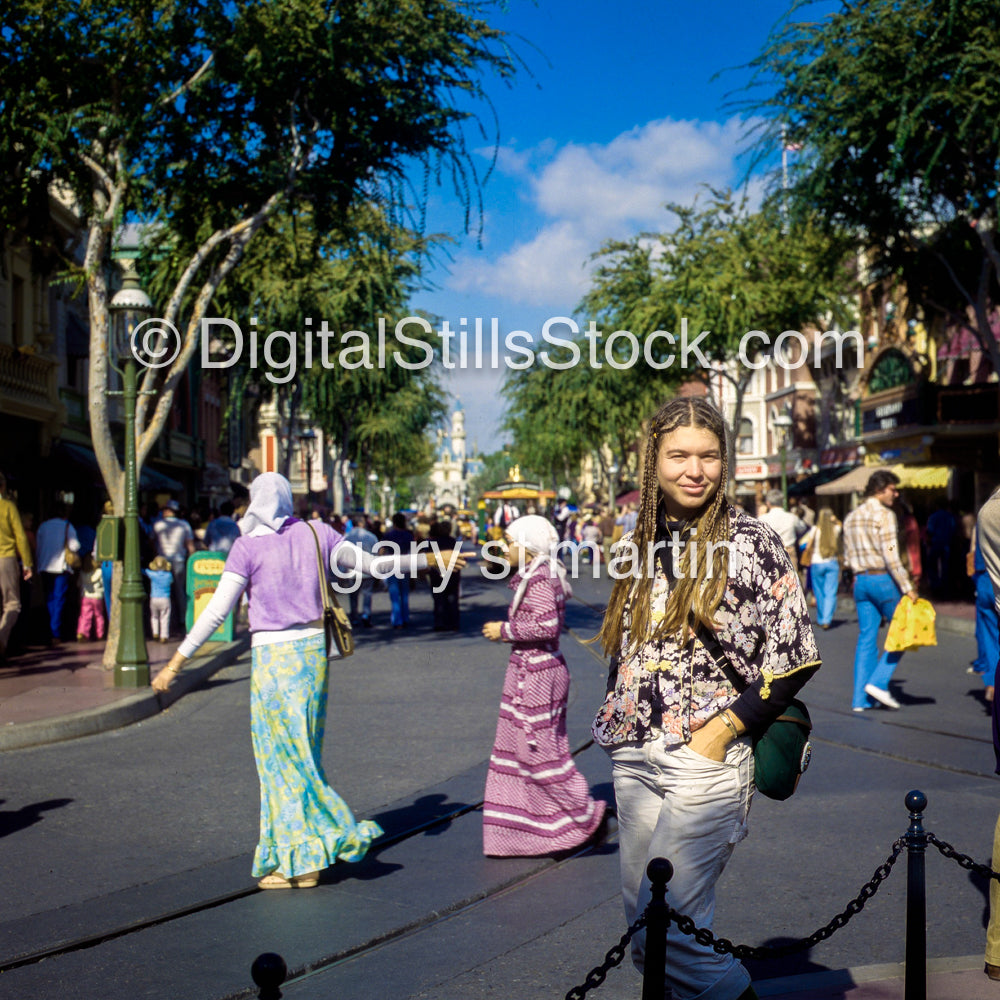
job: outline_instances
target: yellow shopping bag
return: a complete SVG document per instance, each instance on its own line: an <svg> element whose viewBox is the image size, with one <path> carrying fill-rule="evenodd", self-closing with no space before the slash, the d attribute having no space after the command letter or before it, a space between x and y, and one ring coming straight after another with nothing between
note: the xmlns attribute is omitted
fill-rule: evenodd
<svg viewBox="0 0 1000 1000"><path fill-rule="evenodd" d="M904 597L898 604L890 623L885 643L885 650L889 652L903 652L925 646L937 645L935 630L935 611L930 602L923 599L913 602Z"/></svg>

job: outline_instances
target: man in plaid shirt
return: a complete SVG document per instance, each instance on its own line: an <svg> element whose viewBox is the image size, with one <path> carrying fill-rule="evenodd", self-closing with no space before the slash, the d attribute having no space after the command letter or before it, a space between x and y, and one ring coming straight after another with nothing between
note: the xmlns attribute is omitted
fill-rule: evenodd
<svg viewBox="0 0 1000 1000"><path fill-rule="evenodd" d="M854 673L853 711L860 712L873 707L876 702L891 710L901 706L888 690L889 681L903 653L884 651L878 658L878 631L883 619L890 620L903 594L915 603L919 596L900 559L897 536L897 521L891 506L898 495L898 477L888 469L877 469L869 478L863 503L845 518L843 529L846 559L854 574L853 594L857 609L860 631L855 654Z"/></svg>

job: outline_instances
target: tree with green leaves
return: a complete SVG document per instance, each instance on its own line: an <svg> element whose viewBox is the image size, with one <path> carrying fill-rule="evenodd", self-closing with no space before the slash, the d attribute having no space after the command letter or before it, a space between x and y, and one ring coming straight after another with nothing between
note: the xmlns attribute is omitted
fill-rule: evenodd
<svg viewBox="0 0 1000 1000"><path fill-rule="evenodd" d="M754 371L740 361L756 361L769 344L761 338L744 339L752 330L766 333L771 344L783 332L849 321L853 313L849 296L854 284L849 264L849 241L805 216L787 218L776 199L753 211L744 195L710 189L690 206L668 205L676 223L666 232L640 234L627 241L608 242L597 255L598 266L583 306L604 325L627 329L646 342L651 365L641 362L635 366L637 380L655 388L661 402L680 381L722 376L734 386L735 407L731 425L733 431L740 426L743 399ZM686 325L691 352L685 362L681 338ZM676 344L653 334L659 330L673 334ZM656 370L674 357L669 369Z"/></svg>
<svg viewBox="0 0 1000 1000"><path fill-rule="evenodd" d="M201 323L218 288L242 259L253 237L275 213L308 203L321 233L361 197L398 210L408 202L407 175L417 161L444 163L467 200L475 197L478 180L462 131L482 93L483 73L510 76L513 64L500 34L479 17L483 5L451 0L286 0L280 4L261 0L124 0L8 0L0 20L0 229L57 254L48 220L48 195L54 188L71 194L84 220L86 248L82 271L88 291L91 324L90 407L94 448L111 498L120 510L124 483L103 400L108 378L108 258L116 230L132 218L170 231L176 253L184 255L176 282L159 304L162 318L178 331L179 349L173 365L146 371L137 423L139 461L145 457L165 424L175 388L196 351Z"/></svg>
<svg viewBox="0 0 1000 1000"><path fill-rule="evenodd" d="M464 137L490 72L509 79L514 63L501 33L481 19L485 4L450 0L105 0L7 0L0 12L0 235L29 243L40 262L71 267L87 287L90 319L89 408L93 446L115 510L123 509L124 474L113 444L107 394L110 255L122 224L137 220L149 230L167 231L179 264L176 281L157 303L164 329L175 331L177 353L171 365L145 371L137 416L137 457L140 465L165 425L176 389L198 346L201 324L219 287L236 268L256 234L277 213L309 205L318 232L324 232L360 199L400 213L414 199L406 181L422 160L428 177L443 169L469 205L477 198L479 179ZM50 222L49 199L53 192L73 202L83 221L85 249L78 268Z"/></svg>
<svg viewBox="0 0 1000 1000"><path fill-rule="evenodd" d="M874 266L874 277L904 282L909 298L950 321L968 323L1000 372L1000 346L990 331L989 310L1000 302L1000 248L997 244L1000 201L1000 94L994 84L1000 65L1000 19L992 0L874 0L849 4L819 21L794 20L807 5L796 7L755 62L758 87L769 96L747 99L747 107L762 117L756 154L766 160L781 141L800 149L788 177L787 200L791 213L807 212L841 231L852 232Z"/></svg>
<svg viewBox="0 0 1000 1000"><path fill-rule="evenodd" d="M636 367L618 369L609 364L603 351L595 355L598 363L593 365L589 341L582 337L572 341L577 351L561 346L548 351L549 365L538 360L531 368L510 371L502 390L506 403L504 427L512 432L515 451L522 462L541 471L553 489L577 481L581 464L587 456L593 456L601 482L614 481L613 493L634 455L643 420L649 416L656 395L664 391ZM567 365L553 369L550 365Z"/></svg>
<svg viewBox="0 0 1000 1000"><path fill-rule="evenodd" d="M278 410L292 427L300 414L307 414L311 424L322 429L334 455L334 505L342 507L346 489L346 473L351 463L366 474L376 470L394 480L426 472L431 466L421 438L444 416L445 398L440 386L438 360L427 353L436 340L430 337L427 349L400 341L394 323L407 313L407 301L417 282L428 239L390 221L376 206L366 202L347 210L344 226L320 233L308 208L297 214L279 213L265 224L241 263L215 296L216 308L247 331L252 317L260 332L280 331L288 337L282 350L295 353L294 378L263 366L250 368L246 349L232 368L237 374L231 406L241 406L250 388L259 396L276 399ZM324 325L346 335L343 342L360 345L362 335L372 344L368 356L349 348L329 351L324 360L319 335ZM236 357L233 333L223 324L214 340L221 359ZM156 283L171 283L174 279L169 255L164 252ZM384 327L384 365L378 356L380 322Z"/></svg>
<svg viewBox="0 0 1000 1000"><path fill-rule="evenodd" d="M474 505L483 494L509 479L509 471L514 463L511 451L505 446L499 450L481 457L482 467L480 472L469 480L468 489L470 504ZM524 477L531 480L530 473Z"/></svg>

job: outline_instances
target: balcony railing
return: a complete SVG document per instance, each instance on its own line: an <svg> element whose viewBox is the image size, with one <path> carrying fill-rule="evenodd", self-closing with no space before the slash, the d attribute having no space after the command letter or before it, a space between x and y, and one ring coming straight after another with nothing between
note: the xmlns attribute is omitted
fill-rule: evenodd
<svg viewBox="0 0 1000 1000"><path fill-rule="evenodd" d="M0 344L0 396L50 408L55 408L55 402L50 393L50 377L57 364L56 360L4 344Z"/></svg>

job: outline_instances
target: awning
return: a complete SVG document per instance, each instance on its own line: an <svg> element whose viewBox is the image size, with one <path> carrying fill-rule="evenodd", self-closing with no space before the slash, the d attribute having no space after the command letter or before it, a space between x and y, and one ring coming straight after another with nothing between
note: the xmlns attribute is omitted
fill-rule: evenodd
<svg viewBox="0 0 1000 1000"><path fill-rule="evenodd" d="M917 466L895 465L893 466L861 466L830 482L815 488L816 495L837 495L864 491L871 475L877 469L882 468L892 472L899 478L900 488L911 489L932 489L947 488L952 468L940 466Z"/></svg>
<svg viewBox="0 0 1000 1000"><path fill-rule="evenodd" d="M616 505L620 506L632 503L638 503L640 500L640 490L633 490L616 497Z"/></svg>
<svg viewBox="0 0 1000 1000"><path fill-rule="evenodd" d="M158 492L180 492L184 489L183 484L171 478L151 467L142 466L140 476L140 489Z"/></svg>
<svg viewBox="0 0 1000 1000"><path fill-rule="evenodd" d="M862 465L855 468L837 478L822 485L816 487L814 491L816 495L836 495L849 494L853 492L863 492L867 485L868 480L876 468L888 468L884 466L866 466Z"/></svg>
<svg viewBox="0 0 1000 1000"><path fill-rule="evenodd" d="M95 482L103 483L96 455L91 448L68 441L59 441L53 446L51 458L63 459L95 476ZM143 490L162 492L179 492L183 490L182 484L150 467L141 467L139 488Z"/></svg>
<svg viewBox="0 0 1000 1000"><path fill-rule="evenodd" d="M853 465L843 465L821 470L799 481L788 484L787 495L798 497L811 495L818 491L818 487L830 482L852 471Z"/></svg>
<svg viewBox="0 0 1000 1000"><path fill-rule="evenodd" d="M898 465L891 468L900 479L901 488L934 489L948 488L952 468L940 466L927 466L919 467Z"/></svg>

